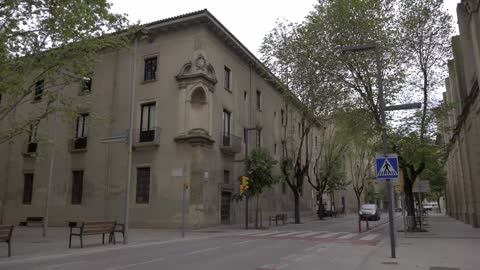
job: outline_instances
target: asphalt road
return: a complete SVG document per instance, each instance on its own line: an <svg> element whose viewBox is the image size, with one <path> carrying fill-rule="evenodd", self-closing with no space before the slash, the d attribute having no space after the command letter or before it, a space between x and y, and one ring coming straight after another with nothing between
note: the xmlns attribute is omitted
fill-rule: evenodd
<svg viewBox="0 0 480 270"><path fill-rule="evenodd" d="M357 225L355 217L342 218L311 222L306 224L275 226L268 230L231 231L227 233L208 233L191 239L144 243L133 245L118 245L92 249L88 247L73 253L61 254L5 261L0 261L0 269L18 270L29 269L45 270L50 269L59 270L70 269L87 270L105 269L109 270L128 269L143 269L209 270L216 269L241 270L250 269L261 270L284 269L356 269L381 242L385 240L388 233L388 226L380 224L387 221L386 216L382 216L382 220L378 222L371 222L371 231L360 234L356 232Z"/></svg>

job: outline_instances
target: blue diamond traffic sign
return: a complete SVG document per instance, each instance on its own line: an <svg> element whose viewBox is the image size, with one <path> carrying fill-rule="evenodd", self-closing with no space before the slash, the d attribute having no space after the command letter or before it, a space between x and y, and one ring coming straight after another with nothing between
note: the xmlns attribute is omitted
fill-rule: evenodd
<svg viewBox="0 0 480 270"><path fill-rule="evenodd" d="M397 180L399 176L399 169L398 158L396 154L388 154L387 156L381 155L377 155L376 158L376 176L377 180L384 180L388 179L393 180Z"/></svg>

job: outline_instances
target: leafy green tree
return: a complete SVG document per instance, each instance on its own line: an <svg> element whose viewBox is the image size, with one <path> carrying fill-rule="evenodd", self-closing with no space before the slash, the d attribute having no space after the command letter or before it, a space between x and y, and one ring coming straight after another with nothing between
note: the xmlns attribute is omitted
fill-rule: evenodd
<svg viewBox="0 0 480 270"><path fill-rule="evenodd" d="M434 157L437 150L433 144L434 138L434 123L432 115L431 100L433 92L443 85L443 79L446 75L446 61L450 58L451 52L450 36L453 32L452 18L445 9L442 0L433 0L427 1L417 0L400 1L398 18L400 33L400 51L405 57L404 63L409 66L407 77L407 92L421 94L423 106L421 114L414 117L415 130L407 133L403 132L405 137L399 141L401 146L396 147L400 157L400 166L404 173L405 181L404 187L406 199L406 208L409 216L413 218L410 230L416 230L414 198L412 190L415 180L427 167L428 159Z"/></svg>
<svg viewBox="0 0 480 270"><path fill-rule="evenodd" d="M65 1L43 0L34 1L26 0L7 0L0 3L0 79L0 95L2 95L2 107L0 111L0 121L2 128L0 135L0 144L5 142L16 136L26 132L31 127L56 110L71 110L72 100L66 96L53 90L78 79L67 76L61 81L59 74L61 69L65 68L79 77L88 77L98 59L98 53L109 49L118 48L126 45L129 39L129 31L121 34L109 34L126 29L129 25L127 20L123 15L115 14L110 11L111 5L107 0L77 0ZM20 116L15 114L16 109L23 104L33 100L36 84L40 80L44 80L44 102L32 104L32 113ZM61 103L65 106L57 107L54 102L57 94L61 96Z"/></svg>
<svg viewBox="0 0 480 270"><path fill-rule="evenodd" d="M318 203L317 214L320 219L324 218L323 199L323 194L326 192L330 194L342 187L345 186L345 168L343 163L344 155L349 145L340 139L340 134L335 127L330 127L323 132L320 143L319 150L313 164L313 177L309 174L307 175L307 179L310 184L317 192Z"/></svg>
<svg viewBox="0 0 480 270"><path fill-rule="evenodd" d="M305 22L301 24L296 24L280 21L274 29L266 35L261 47L262 59L265 63L281 80L284 86L285 120L282 149L284 155L281 163L282 179L286 182L293 194L295 207L294 214L296 224L300 222L300 198L305 180L311 170L312 158L313 153L310 140L315 126L326 125L336 110L342 106L347 94L343 88L336 86L331 71L332 61L326 35L317 35L317 31L322 31ZM297 123L299 131L297 136Z"/></svg>
<svg viewBox="0 0 480 270"><path fill-rule="evenodd" d="M247 191L242 194L236 194L235 199L240 200L244 197L248 198L249 197L256 197L255 220L255 227L258 228L259 208L259 196L263 193L265 189L269 188L277 182L275 178L273 177L272 172L273 167L275 166L277 162L270 154L267 149L259 147L254 149L248 156L246 165L247 167L248 187Z"/></svg>

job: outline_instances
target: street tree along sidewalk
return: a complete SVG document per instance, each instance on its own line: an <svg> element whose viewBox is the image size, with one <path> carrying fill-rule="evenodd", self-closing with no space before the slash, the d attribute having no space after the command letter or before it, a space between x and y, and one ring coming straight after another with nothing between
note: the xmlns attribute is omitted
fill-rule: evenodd
<svg viewBox="0 0 480 270"><path fill-rule="evenodd" d="M276 182L276 181L272 174L273 167L276 165L277 161L273 159L268 150L264 148L258 147L249 153L246 164L246 171L248 179L248 188L245 192L234 195L234 199L238 201L244 199L244 196L247 201L250 197L254 197L256 199L255 216L255 228L259 228L259 196L263 193L265 189L272 187Z"/></svg>
<svg viewBox="0 0 480 270"><path fill-rule="evenodd" d="M276 28L265 37L261 51L264 62L283 82L292 93L304 104L308 112L317 117L324 126L331 114L339 109L347 111L353 119L357 112L367 113L369 122L367 126L372 129L369 149L364 149L372 155L377 148L377 139L386 127L381 120L374 51L340 54L340 48L352 46L376 44L381 52L381 63L384 81L385 101L387 106L400 102L417 101L420 96L424 106L419 115L420 122L416 122L412 129L416 136L411 136L397 130L407 124L410 114L388 115L388 122L396 120L395 128L387 129L391 136L401 137L406 136L404 141L414 141L416 151L411 155L401 149L406 149L391 142L389 149L398 151L401 169L405 176L405 192L407 199L407 211L413 218L414 212L412 189L413 183L426 167L427 156L435 152L430 151L432 136L433 122L428 122L428 115L431 111L431 94L438 89L446 70L445 62L450 55L449 37L452 31L451 16L444 10L443 1L403 0L386 1L382 0L320 0L302 23L296 24L285 22L279 22ZM313 160L306 154L308 147L284 159L284 177L296 197L306 175L311 172L309 167ZM302 117L302 141L294 148L297 150L308 145L308 140L303 143L303 134L309 135L310 127L308 118ZM357 186L360 193L363 185L361 180Z"/></svg>
<svg viewBox="0 0 480 270"><path fill-rule="evenodd" d="M44 0L34 1L19 0L17 1L1 1L0 6L0 74L0 94L2 98L2 108L0 112L0 122L4 124L0 133L0 144L6 142L19 135L27 133L30 129L56 110L65 111L67 116L74 113L85 100L80 101L72 97L55 91L64 85L80 81L67 76L60 80L60 69L65 68L81 77L89 77L95 65L99 61L98 52L127 46L130 36L129 31L125 31L120 35L111 33L122 31L130 27L127 19L122 15L111 13L111 4L105 0L95 0L48 1ZM36 87L43 87L42 99L46 102L35 103L32 112L28 114L21 114L15 113L22 104L31 103ZM56 95L60 95L60 106L55 106Z"/></svg>
<svg viewBox="0 0 480 270"><path fill-rule="evenodd" d="M331 125L331 126L323 130L323 134L320 138L319 148L313 164L313 174L314 182L312 179L311 174L307 174L308 183L316 190L318 199L317 204L317 214L320 220L324 217L323 194L326 192L330 194L331 201L333 192L347 185L345 181L344 156L348 148L348 144L343 140L339 139L340 133L335 126Z"/></svg>

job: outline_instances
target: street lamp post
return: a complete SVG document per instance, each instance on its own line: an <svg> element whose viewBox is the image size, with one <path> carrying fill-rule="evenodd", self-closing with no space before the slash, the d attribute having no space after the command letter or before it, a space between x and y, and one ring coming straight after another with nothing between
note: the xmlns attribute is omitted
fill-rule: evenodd
<svg viewBox="0 0 480 270"><path fill-rule="evenodd" d="M47 191L45 205L44 214L44 218L42 226L42 236L46 237L49 220L49 208L51 197L51 193L53 178L53 173L55 161L55 153L57 138L57 112L59 104L59 97L61 92L63 92L65 85L65 75L84 81L90 80L89 78L83 77L76 74L70 72L62 68L61 68L59 72L61 76L61 88L57 90L55 105L54 104L55 111L53 115L53 125L54 123L53 132L53 144L51 150L49 164L49 173L47 187Z"/></svg>
<svg viewBox="0 0 480 270"><path fill-rule="evenodd" d="M383 148L383 152L384 156L387 156L388 149L387 145L388 145L386 129L386 121L385 112L386 110L391 111L397 110L414 109L422 107L420 103L405 104L385 107L382 72L381 59L380 49L378 44L372 44L368 45L364 45L349 47L341 48L340 50L343 54L349 51L354 52L358 52L370 50L375 50L377 71L378 96L380 105L380 116L382 132ZM396 258L395 242L394 223L394 219L393 190L393 186L390 179L386 179L387 189L387 193L389 221L390 240L391 252L391 257Z"/></svg>

